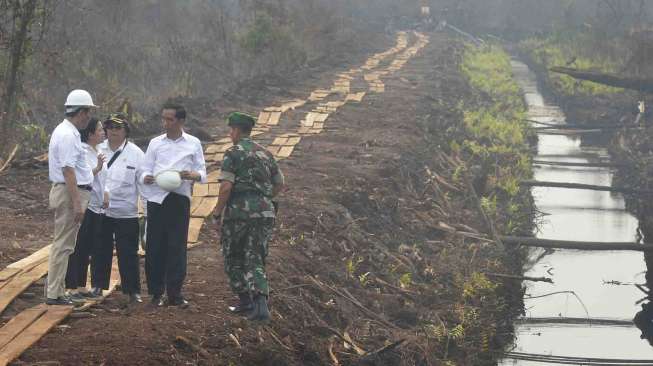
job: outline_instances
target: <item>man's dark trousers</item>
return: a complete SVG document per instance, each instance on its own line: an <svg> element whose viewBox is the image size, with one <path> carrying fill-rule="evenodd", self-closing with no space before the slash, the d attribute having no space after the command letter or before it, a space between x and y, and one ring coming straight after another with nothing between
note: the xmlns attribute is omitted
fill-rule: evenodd
<svg viewBox="0 0 653 366"><path fill-rule="evenodd" d="M182 287L186 276L187 266L187 247L188 229L190 217L190 201L188 197L174 193L169 193L161 204L148 201L147 208L146 259L145 267L149 294L153 296L161 296L166 292L170 301L182 298Z"/></svg>

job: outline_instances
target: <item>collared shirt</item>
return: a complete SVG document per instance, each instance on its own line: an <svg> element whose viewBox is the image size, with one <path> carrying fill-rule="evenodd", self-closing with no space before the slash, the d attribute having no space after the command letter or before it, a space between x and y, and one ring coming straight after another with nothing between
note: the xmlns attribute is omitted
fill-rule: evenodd
<svg viewBox="0 0 653 366"><path fill-rule="evenodd" d="M76 179L78 185L90 185L93 181L93 176L92 169L89 165L86 159L86 153L81 141L81 137L79 132L75 126L65 118L54 130L50 139L48 154L49 174L50 181L54 183L65 183L63 172L63 167L69 167L74 169Z"/></svg>
<svg viewBox="0 0 653 366"><path fill-rule="evenodd" d="M168 138L166 134L156 137L150 141L149 145L146 151L144 160L141 170L140 182L143 183L145 176L150 175L155 176L161 172L166 170L187 171L194 171L200 174L202 183L206 183L206 168L201 141L195 137L184 132L181 137L175 140ZM147 201L161 204L169 193L155 184L143 185L143 194ZM172 192L191 198L191 181L183 180L181 186Z"/></svg>
<svg viewBox="0 0 653 366"><path fill-rule="evenodd" d="M106 171L103 167L94 177L92 185L92 190L88 206L88 209L95 213L100 214L104 213L104 209L102 208L103 202L104 183L106 176ZM89 165L94 169L97 165L98 151L90 145L83 143L85 150L85 156Z"/></svg>
<svg viewBox="0 0 653 366"><path fill-rule="evenodd" d="M109 147L108 140L98 146L100 153L104 154L106 158L104 168L106 171L106 178L104 191L109 194L109 204L105 211L105 216L113 218L133 218L138 217L138 202L140 194L140 184L138 179L139 175L138 170L143 161L144 154L140 148L131 142L127 142L114 151ZM109 168L108 163L119 150L120 154Z"/></svg>
<svg viewBox="0 0 653 366"><path fill-rule="evenodd" d="M284 177L273 155L264 147L247 137L239 140L237 144L228 149L225 154L220 173L219 181L228 181L233 183L231 194L227 203L224 218L226 220L268 218L274 218L276 214L272 199L275 186L284 184Z"/></svg>

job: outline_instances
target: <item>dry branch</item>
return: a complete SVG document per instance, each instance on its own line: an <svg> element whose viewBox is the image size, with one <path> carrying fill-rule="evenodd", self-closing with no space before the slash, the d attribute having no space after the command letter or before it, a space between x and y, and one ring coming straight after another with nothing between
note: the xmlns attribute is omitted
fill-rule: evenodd
<svg viewBox="0 0 653 366"><path fill-rule="evenodd" d="M514 275L495 273L484 272L485 275L490 277L494 277L510 279L525 281L542 282L544 282L553 283L553 282L552 278L542 277L518 276Z"/></svg>
<svg viewBox="0 0 653 366"><path fill-rule="evenodd" d="M636 90L648 93L653 93L653 79L637 78L619 75L611 73L604 73L585 70L581 70L565 67L552 67L550 70L557 73L565 74L574 78L598 83L614 87Z"/></svg>
<svg viewBox="0 0 653 366"><path fill-rule="evenodd" d="M603 186L586 184L558 182L542 181L526 180L521 182L520 181L520 185L527 186L552 187L560 188L581 189L600 191L604 191L621 193L642 194L653 194L653 191L649 190L644 190L624 188L621 187Z"/></svg>
<svg viewBox="0 0 653 366"><path fill-rule="evenodd" d="M653 245L649 244L643 244L627 242L595 242L573 241L556 240L546 239L541 239L529 237L519 237L508 236L502 237L503 243L534 247L581 250L612 251L620 250L643 251L653 251Z"/></svg>

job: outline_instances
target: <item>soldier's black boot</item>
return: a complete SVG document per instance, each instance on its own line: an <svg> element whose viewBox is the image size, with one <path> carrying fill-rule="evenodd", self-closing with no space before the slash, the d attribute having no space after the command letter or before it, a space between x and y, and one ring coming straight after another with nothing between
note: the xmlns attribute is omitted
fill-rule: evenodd
<svg viewBox="0 0 653 366"><path fill-rule="evenodd" d="M254 304L254 308L248 317L248 320L253 321L257 321L266 322L270 320L270 314L267 303L267 296L261 294L257 294L254 298L253 302Z"/></svg>
<svg viewBox="0 0 653 366"><path fill-rule="evenodd" d="M248 292L238 294L240 302L234 306L229 306L229 311L235 314L246 314L250 312L254 309L254 305L252 301L251 294Z"/></svg>

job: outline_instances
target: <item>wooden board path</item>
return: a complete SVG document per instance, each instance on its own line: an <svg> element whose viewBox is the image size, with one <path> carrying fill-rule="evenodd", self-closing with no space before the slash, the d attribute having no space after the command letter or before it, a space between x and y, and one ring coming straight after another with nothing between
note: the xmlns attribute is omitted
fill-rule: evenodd
<svg viewBox="0 0 653 366"><path fill-rule="evenodd" d="M40 304L18 314L0 329L0 366L6 365L18 357L70 314L74 308L70 306L49 306ZM49 253L49 245L0 271L0 309L4 310L15 297L47 273L47 260ZM380 64L381 60L388 56L399 52L407 47L407 34L400 31L396 46L389 50L372 56L363 67L341 74L331 90L318 89L312 92L307 101L320 101L335 92L340 92L346 96L343 101L330 101L323 105L333 111L351 101L361 102L367 92L350 93L349 89L353 74L361 73L363 69L371 70ZM199 244L199 235L205 220L211 213L218 201L219 185L218 181L219 169L208 173L206 184L194 184L191 202L192 217L189 224L188 247L191 248ZM279 107L267 107L259 116L264 125L256 128L252 135L259 135L268 131L270 126L278 125L283 112L305 105L306 100L292 100ZM290 157L296 145L300 143L301 137L299 133L278 136L279 140L268 148L281 158ZM300 124L300 130L307 127L313 133L321 132L328 117L329 113L317 113L315 111ZM212 162L222 161L222 155L231 145L229 138L223 138L208 146L206 152ZM112 293L119 282L119 277L116 259L114 258L110 287L100 299L89 301L77 310L82 311L101 301ZM409 49L391 64L396 67L405 63L397 60L408 60L407 54L414 55L422 46L416 48L427 37L416 33L419 39L418 44ZM378 82L374 87L378 91L381 87ZM376 74L385 75L388 71Z"/></svg>

